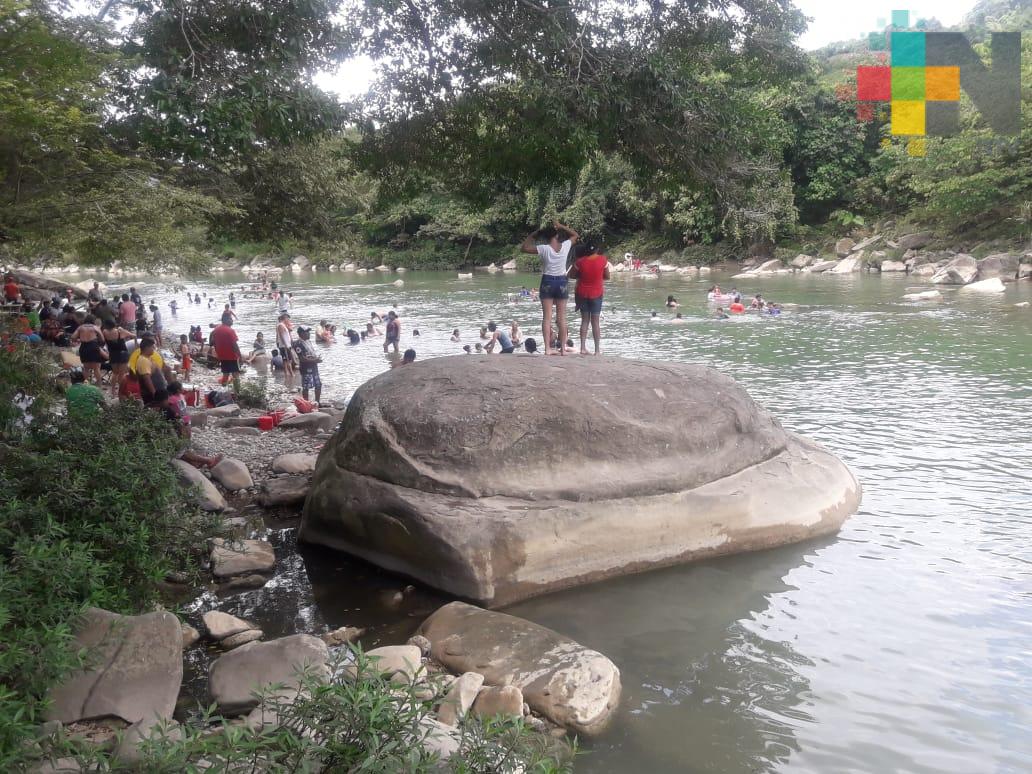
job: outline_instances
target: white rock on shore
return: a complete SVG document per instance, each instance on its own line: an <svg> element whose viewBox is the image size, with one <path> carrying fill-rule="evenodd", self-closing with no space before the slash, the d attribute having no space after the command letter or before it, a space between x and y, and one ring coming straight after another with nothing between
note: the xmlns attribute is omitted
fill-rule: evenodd
<svg viewBox="0 0 1032 774"><path fill-rule="evenodd" d="M983 280L969 284L961 288L961 291L966 292L991 293L1000 293L1005 292L1006 288L1002 280L998 277L994 277L989 279Z"/></svg>

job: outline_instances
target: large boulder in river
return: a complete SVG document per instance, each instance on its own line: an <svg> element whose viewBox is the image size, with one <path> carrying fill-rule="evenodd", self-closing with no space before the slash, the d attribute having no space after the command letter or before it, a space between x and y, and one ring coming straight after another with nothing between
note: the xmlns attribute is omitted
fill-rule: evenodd
<svg viewBox="0 0 1032 774"><path fill-rule="evenodd" d="M496 606L557 589L698 558L764 548L835 532L860 501L860 485L838 458L784 429L730 378L704 366L618 359L518 355L480 359L459 356L432 359L379 375L356 390L339 431L319 457L300 528L301 540L340 549L463 598Z"/></svg>

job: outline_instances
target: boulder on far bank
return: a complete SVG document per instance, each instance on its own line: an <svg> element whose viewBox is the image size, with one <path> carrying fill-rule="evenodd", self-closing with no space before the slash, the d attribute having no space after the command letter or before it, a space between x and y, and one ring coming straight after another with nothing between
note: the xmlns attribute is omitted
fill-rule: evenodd
<svg viewBox="0 0 1032 774"><path fill-rule="evenodd" d="M986 256L986 257L978 261L978 269L977 278L981 281L996 278L1005 281L1012 281L1017 278L1019 269L1019 258L1016 254L1002 253Z"/></svg>
<svg viewBox="0 0 1032 774"><path fill-rule="evenodd" d="M919 249L924 247L930 243L934 235L929 231L910 233L903 236L898 239L899 246L904 249Z"/></svg>
<svg viewBox="0 0 1032 774"><path fill-rule="evenodd" d="M440 608L422 623L419 631L430 640L432 657L454 673L477 672L488 686L514 686L522 692L520 708L524 699L535 710L557 724L588 736L597 735L606 727L619 701L621 689L619 670L608 658L552 630L510 615L481 609L461 602L453 602ZM490 701L491 708L505 709L508 705L502 696Z"/></svg>
<svg viewBox="0 0 1032 774"><path fill-rule="evenodd" d="M804 254L798 254L790 263L790 267L796 269L801 269L810 265L816 261L816 257Z"/></svg>
<svg viewBox="0 0 1032 774"><path fill-rule="evenodd" d="M836 267L840 261L836 260L831 260L826 259L822 260L818 260L811 264L806 270L812 273L823 273Z"/></svg>
<svg viewBox="0 0 1032 774"><path fill-rule="evenodd" d="M430 359L379 375L356 390L341 428L320 456L302 518L299 538L345 551L461 597L496 606L552 590L703 557L769 547L835 531L859 503L860 486L845 466L823 449L786 431L730 378L704 366L607 358L547 358L520 356L479 359L458 356Z"/></svg>
<svg viewBox="0 0 1032 774"><path fill-rule="evenodd" d="M843 258L848 255L853 249L855 245L855 241L847 237L838 240L835 244L834 248L836 255Z"/></svg>
<svg viewBox="0 0 1032 774"><path fill-rule="evenodd" d="M904 262L898 261L886 260L881 263L879 268L882 273L905 272L907 267Z"/></svg>
<svg viewBox="0 0 1032 774"><path fill-rule="evenodd" d="M978 263L972 256L965 254L959 254L941 267L932 275L931 282L937 284L965 285L975 280L978 272Z"/></svg>
<svg viewBox="0 0 1032 774"><path fill-rule="evenodd" d="M861 250L853 253L839 261L835 266L829 269L827 273L834 274L854 273L860 271L862 266L865 252Z"/></svg>

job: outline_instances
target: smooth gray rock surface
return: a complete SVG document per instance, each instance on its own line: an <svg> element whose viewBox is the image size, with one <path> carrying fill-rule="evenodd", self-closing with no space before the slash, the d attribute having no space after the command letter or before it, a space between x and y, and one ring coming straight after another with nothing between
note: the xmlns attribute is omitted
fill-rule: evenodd
<svg viewBox="0 0 1032 774"><path fill-rule="evenodd" d="M130 724L141 722L148 726L161 720L171 720L183 675L183 631L176 616L168 612L157 612L136 616L124 616L97 608L91 608L86 611L75 636L74 648L90 650L86 669L72 674L51 691L47 719L67 723L110 716L118 717Z"/></svg>
<svg viewBox="0 0 1032 774"><path fill-rule="evenodd" d="M492 686L513 685L523 691L518 707L525 701L536 711L558 724L587 735L595 735L603 731L619 701L621 688L619 669L605 656L551 630L520 618L482 609L460 602L454 602L440 608L422 624L419 631L430 640L434 659L455 673L476 672L483 675L485 684ZM504 706L504 697L498 697L492 706Z"/></svg>
<svg viewBox="0 0 1032 774"><path fill-rule="evenodd" d="M774 546L836 531L859 504L860 486L846 467L828 452L786 431L730 378L703 366L602 358L548 358L518 355L504 358L439 357L379 375L356 391L341 428L320 456L300 526L301 540L340 549L464 598L496 606L556 589L697 558Z"/></svg>
<svg viewBox="0 0 1032 774"><path fill-rule="evenodd" d="M298 670L311 666L324 680L328 675L327 661L329 655L327 647L318 637L300 634L262 643L254 642L246 644L220 657L212 664L209 674L209 692L223 713L231 715L244 713L257 706L258 701L252 694L261 687L273 684L285 684L285 695L296 693L300 685Z"/></svg>
<svg viewBox="0 0 1032 774"><path fill-rule="evenodd" d="M255 540L245 540L229 541L221 539L214 539L211 557L212 571L215 578L225 578L257 572L262 573L271 572L275 566L275 555L271 544L267 541Z"/></svg>
<svg viewBox="0 0 1032 774"><path fill-rule="evenodd" d="M198 506L203 510L210 511L221 511L226 509L226 503L224 497L210 480L204 476L202 472L193 466L179 459L174 459L170 462L174 468L181 483L190 490L192 495L196 497Z"/></svg>

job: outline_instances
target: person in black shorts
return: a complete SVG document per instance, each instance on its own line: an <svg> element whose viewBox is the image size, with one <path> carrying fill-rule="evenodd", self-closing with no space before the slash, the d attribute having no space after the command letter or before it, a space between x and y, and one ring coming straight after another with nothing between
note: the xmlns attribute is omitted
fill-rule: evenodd
<svg viewBox="0 0 1032 774"><path fill-rule="evenodd" d="M565 341L567 336L566 310L568 295L567 260L572 247L579 238L579 233L555 220L552 227L543 229L528 236L521 245L521 250L526 253L539 255L542 265L542 276L539 291L539 296L542 306L542 329L545 343L545 354L551 354L550 348L552 324L552 310L554 305L556 312L556 318L560 342ZM560 345L558 354L565 354L565 348Z"/></svg>

